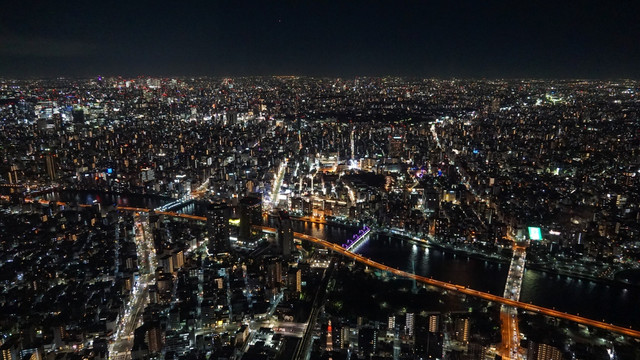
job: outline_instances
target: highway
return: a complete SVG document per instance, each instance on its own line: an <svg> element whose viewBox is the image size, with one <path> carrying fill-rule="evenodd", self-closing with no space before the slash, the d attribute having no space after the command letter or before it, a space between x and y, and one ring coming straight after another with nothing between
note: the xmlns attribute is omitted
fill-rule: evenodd
<svg viewBox="0 0 640 360"><path fill-rule="evenodd" d="M519 345L520 339L517 315L517 310L515 307L503 305L501 308L500 318L501 322L501 327L502 347L497 350L502 356L503 359L519 360L523 358L520 352Z"/></svg>
<svg viewBox="0 0 640 360"><path fill-rule="evenodd" d="M294 232L294 237L302 240L306 240L334 251L351 258L364 264L378 269L390 272L395 275L412 279L434 286L487 300L533 312L568 320L585 325L599 328L634 337L640 338L640 331L615 325L544 307L526 303L471 289L464 286L449 283L421 276L390 267L346 250L339 245L301 233ZM161 213L162 214L195 220L206 221L206 217L202 217L190 215L165 212ZM148 209L119 207L118 210L149 211ZM275 232L275 228L261 226L257 226L261 230L271 232Z"/></svg>
<svg viewBox="0 0 640 360"><path fill-rule="evenodd" d="M295 352L293 359L298 360L302 360L307 359L307 354L310 353L315 325L321 308L322 308L327 296L327 286L333 272L335 262L332 260L328 268L324 271L321 285L317 288L311 310L303 336Z"/></svg>
<svg viewBox="0 0 640 360"><path fill-rule="evenodd" d="M520 342L520 334L518 324L517 309L510 306L503 305L501 308L501 329L502 347L499 349L504 359L518 360L522 358L519 346ZM518 246L514 241L513 253L505 286L503 297L511 300L518 301L520 297L521 286L525 263L526 253L526 247Z"/></svg>
<svg viewBox="0 0 640 360"><path fill-rule="evenodd" d="M389 272L397 276L405 277L411 279L433 286L471 296L536 313L567 320L633 337L640 338L640 331L603 322L536 305L526 303L471 289L461 285L457 285L414 274L384 265L355 253L348 251L339 245L315 237L300 233L294 232L294 237L299 239L308 241L336 252L362 263L373 268ZM275 231L275 229L267 227L256 227L268 231Z"/></svg>
<svg viewBox="0 0 640 360"><path fill-rule="evenodd" d="M35 199L26 197L24 200L25 203L37 203L35 202L45 205L50 205L52 204L60 206L70 206L67 203L58 201L50 201L43 199ZM76 206L88 208L86 207L91 207L94 205L88 204L76 204L78 205Z"/></svg>
<svg viewBox="0 0 640 360"><path fill-rule="evenodd" d="M287 167L288 159L285 158L283 162L281 162L275 177L274 179L272 192L269 204L271 208L277 208L279 200L280 192L285 171Z"/></svg>
<svg viewBox="0 0 640 360"><path fill-rule="evenodd" d="M397 276L405 277L447 290L454 291L463 294L476 297L533 312L549 316L568 320L585 325L599 328L640 339L640 331L611 324L560 311L518 301L468 288L464 286L448 283L441 281L414 274L390 267L346 250L339 245L301 233L294 232L294 237L302 240L306 240L334 251L351 258L366 265L380 270L387 271ZM199 221L206 221L206 217L182 214L178 214L173 212L158 212L156 213ZM150 209L125 207L118 207L118 210L124 210L144 212L148 212ZM275 232L274 228L259 226L255 227L268 232Z"/></svg>
<svg viewBox="0 0 640 360"><path fill-rule="evenodd" d="M114 337L114 341L111 345L109 356L111 360L123 358L126 359L130 357L130 351L133 344L133 335L134 331L139 325L141 321L144 309L149 301L149 285L155 281L154 275L157 264L151 233L148 227L148 216L139 216L137 211L136 215L134 240L138 257L140 274L134 284L131 295L125 307L124 314L120 318Z"/></svg>

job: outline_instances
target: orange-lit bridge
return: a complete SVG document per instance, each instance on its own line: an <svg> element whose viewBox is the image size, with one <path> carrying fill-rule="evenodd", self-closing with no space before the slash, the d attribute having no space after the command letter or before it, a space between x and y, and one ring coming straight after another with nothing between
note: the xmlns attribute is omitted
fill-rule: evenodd
<svg viewBox="0 0 640 360"><path fill-rule="evenodd" d="M509 299L492 294L471 289L467 287L453 284L414 274L391 267L379 263L355 253L348 251L338 244L333 243L302 233L294 232L294 237L299 239L308 241L353 259L370 267L389 272L394 275L409 278L429 285L494 302L549 316L568 320L585 325L607 330L636 338L640 338L640 331L611 324L535 305ZM206 221L206 217L185 214L181 214L174 212L166 212L156 211L157 214L199 221ZM143 212L148 212L151 210L145 208L127 207L117 207L118 210ZM276 229L262 226L255 226L260 230L268 232L275 232ZM57 205L66 205L66 204L58 202Z"/></svg>
<svg viewBox="0 0 640 360"><path fill-rule="evenodd" d="M294 237L302 240L306 240L353 259L366 265L377 269L389 272L397 276L405 277L411 279L430 285L444 289L502 304L545 315L568 320L578 323L603 329L630 336L640 338L640 331L611 324L539 306L509 299L488 293L474 290L464 286L453 284L414 274L381 264L370 259L344 249L341 245L333 243L302 233L294 232ZM178 217L193 220L206 221L206 217L197 216L172 212L155 212L159 214ZM126 207L118 207L119 210L126 210L148 212L150 209ZM261 226L255 226L260 230L268 232L275 232L277 229Z"/></svg>
<svg viewBox="0 0 640 360"><path fill-rule="evenodd" d="M351 258L368 266L394 274L394 275L416 280L426 284L468 295L533 312L549 316L565 319L582 324L607 330L634 337L640 338L640 331L586 318L547 308L518 301L511 300L503 297L467 288L467 287L453 284L414 274L384 265L355 253L348 251L341 246L315 237L300 233L294 232L294 237L303 240L309 241ZM257 227L263 230L272 232L277 229L266 227Z"/></svg>
<svg viewBox="0 0 640 360"><path fill-rule="evenodd" d="M43 199L24 198L24 202L27 203L37 203L45 205L69 206L70 204L64 202L56 201L51 201ZM80 207L88 208L94 206L90 204L75 204L74 206L76 205Z"/></svg>

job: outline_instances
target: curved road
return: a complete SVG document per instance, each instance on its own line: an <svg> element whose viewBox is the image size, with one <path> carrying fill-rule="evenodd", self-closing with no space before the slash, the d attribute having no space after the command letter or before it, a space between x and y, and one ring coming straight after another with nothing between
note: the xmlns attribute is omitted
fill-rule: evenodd
<svg viewBox="0 0 640 360"><path fill-rule="evenodd" d="M294 232L294 237L299 239L306 240L334 251L351 258L368 266L389 272L395 275L412 279L437 287L467 295L476 297L525 310L572 321L578 323L603 329L630 336L640 338L640 331L611 324L535 305L509 299L495 295L471 289L467 287L429 278L411 273L387 266L355 253L348 251L339 245L314 237L305 234ZM183 214L179 214L174 212L155 212L158 214L180 217L192 220L206 221L206 217ZM118 209L144 212L148 212L150 209L123 207L118 207ZM275 232L274 228L259 226L255 227L265 231Z"/></svg>
<svg viewBox="0 0 640 360"><path fill-rule="evenodd" d="M598 321L535 305L509 299L499 296L471 289L464 286L452 284L418 275L390 267L349 251L336 244L301 233L294 232L294 237L312 242L318 245L322 246L358 261L366 265L380 270L387 271L395 275L413 279L430 285L468 295L533 312L539 313L545 315L565 319L582 324L599 328L634 337L640 338L640 331L635 330ZM274 230L274 229L266 227L258 227L265 230Z"/></svg>

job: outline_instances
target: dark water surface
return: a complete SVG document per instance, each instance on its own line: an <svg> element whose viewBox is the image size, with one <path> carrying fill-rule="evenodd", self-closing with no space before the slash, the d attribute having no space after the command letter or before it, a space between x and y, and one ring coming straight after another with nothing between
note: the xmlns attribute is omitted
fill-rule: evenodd
<svg viewBox="0 0 640 360"><path fill-rule="evenodd" d="M535 270L527 269L524 275L521 293L521 301L580 315L597 320L603 320L616 325L640 328L640 291L637 287L602 283ZM361 245L356 251L361 254L383 264L437 279L467 286L474 289L495 294L502 294L508 270L508 264L470 257L427 246L384 234L372 234L369 240ZM88 191L64 191L47 194L44 198L48 200L83 203L91 203L95 200L105 205L114 205L150 208L154 208L172 201L172 199L155 196L120 194L110 194ZM317 224L295 221L294 231L304 233L336 243L341 243L357 231L356 227ZM204 216L206 208L204 202L194 202L174 211Z"/></svg>

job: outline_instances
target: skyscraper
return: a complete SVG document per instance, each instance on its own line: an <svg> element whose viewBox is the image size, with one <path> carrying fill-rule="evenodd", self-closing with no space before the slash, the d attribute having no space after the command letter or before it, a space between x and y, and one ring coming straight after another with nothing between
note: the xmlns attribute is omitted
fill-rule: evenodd
<svg viewBox="0 0 640 360"><path fill-rule="evenodd" d="M410 337L414 336L415 324L415 317L414 313L406 313L405 324L405 328L406 334Z"/></svg>
<svg viewBox="0 0 640 360"><path fill-rule="evenodd" d="M434 315L429 315L429 326L428 331L434 333L439 331L439 315L433 314Z"/></svg>
<svg viewBox="0 0 640 360"><path fill-rule="evenodd" d="M440 204L440 195L438 191L434 187L429 185L425 187L423 198L423 204L424 210L430 213L438 213Z"/></svg>
<svg viewBox="0 0 640 360"><path fill-rule="evenodd" d="M150 353L157 353L161 352L164 345L165 339L165 335L159 323L154 322L148 327L146 335L146 340L148 348Z"/></svg>
<svg viewBox="0 0 640 360"><path fill-rule="evenodd" d="M262 202L260 198L249 196L240 200L240 223L239 240L246 241L251 241L251 225L260 225L262 221Z"/></svg>
<svg viewBox="0 0 640 360"><path fill-rule="evenodd" d="M467 318L460 318L455 321L455 336L456 340L466 343L468 343L469 339L470 332L469 323L469 319Z"/></svg>
<svg viewBox="0 0 640 360"><path fill-rule="evenodd" d="M277 259L268 259L266 265L266 269L267 273L266 280L267 287L272 288L279 288L282 282L282 266L281 262Z"/></svg>
<svg viewBox="0 0 640 360"><path fill-rule="evenodd" d="M432 315L427 317L418 316L416 320L414 346L414 351L417 356L424 359L443 359L443 332L435 332L431 331L433 319L436 315Z"/></svg>
<svg viewBox="0 0 640 360"><path fill-rule="evenodd" d="M395 328L396 323L395 320L395 315L393 315L388 317L388 322L387 326L390 331L394 330Z"/></svg>
<svg viewBox="0 0 640 360"><path fill-rule="evenodd" d="M48 176L51 181L55 181L57 179L55 155L50 153L49 153L45 155L45 157L46 171Z"/></svg>
<svg viewBox="0 0 640 360"><path fill-rule="evenodd" d="M18 360L19 351L20 347L19 346L19 342L17 337L10 338L1 345L0 346L0 360Z"/></svg>
<svg viewBox="0 0 640 360"><path fill-rule="evenodd" d="M366 327L359 330L358 337L358 345L360 352L366 356L369 355L375 354L377 350L377 329L368 327Z"/></svg>
<svg viewBox="0 0 640 360"><path fill-rule="evenodd" d="M209 253L213 255L221 253L229 252L231 249L229 237L229 208L225 202L216 202L209 204L207 211L207 227L209 239L208 248Z"/></svg>
<svg viewBox="0 0 640 360"><path fill-rule="evenodd" d="M288 287L291 292L300 293L302 284L301 277L301 270L298 268L290 268L288 272L287 277Z"/></svg>
<svg viewBox="0 0 640 360"><path fill-rule="evenodd" d="M285 257L289 257L293 250L294 246L292 225L291 224L291 219L286 211L279 211L278 223L277 230L277 239L278 245L282 252Z"/></svg>

